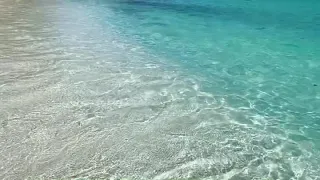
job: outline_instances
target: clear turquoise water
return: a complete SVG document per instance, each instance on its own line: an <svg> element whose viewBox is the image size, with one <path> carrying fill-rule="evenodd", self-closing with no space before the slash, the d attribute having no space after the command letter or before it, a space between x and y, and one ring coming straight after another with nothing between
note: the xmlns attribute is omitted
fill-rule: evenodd
<svg viewBox="0 0 320 180"><path fill-rule="evenodd" d="M319 95L320 59L320 15L318 11L320 3L316 1L305 2L301 1L201 1L129 1L117 2L110 5L115 12L119 13L115 18L115 24L120 27L125 35L134 39L145 46L151 51L167 58L169 63L179 64L185 73L204 78L200 88L204 91L217 95L227 96L226 101L232 107L245 109L252 113L258 114L265 117L274 118L286 131L290 131L290 125L305 127L316 127L319 123L320 102ZM316 140L318 136L313 136L309 138ZM276 122L264 122L272 124Z"/></svg>
<svg viewBox="0 0 320 180"><path fill-rule="evenodd" d="M165 63L178 65L186 76L192 76L201 79L198 89L218 97L224 97L224 102L230 109L234 109L239 113L235 115L230 115L234 120L249 127L264 130L268 133L275 135L283 135L287 141L300 148L301 152L291 147L282 151L288 151L284 161L295 157L300 153L306 153L305 148L310 148L310 153L319 155L320 149L320 39L320 1L293 1L285 0L277 1L251 0L247 1L223 0L202 0L198 1L192 0L183 1L179 0L129 0L112 2L96 1L97 4L102 3L112 10L115 14L110 22L120 29L124 37L134 40L152 52L166 59ZM283 167L278 169L287 173L276 175L270 173L273 179L307 178L306 174L294 173L290 175L290 170ZM307 173L312 168L320 169L319 158L312 155L314 159L305 164L303 172ZM309 179L315 179L319 175L310 175ZM248 173L249 178L244 175L244 179L249 179L252 174Z"/></svg>
<svg viewBox="0 0 320 180"><path fill-rule="evenodd" d="M10 175L0 168L0 178L14 179L18 177L97 178L169 179L174 178L219 179L311 179L320 179L320 1L284 0L132 0L59 1L49 2L44 0L34 4L23 4L9 10L3 10L8 17L18 11L29 15L16 18L26 20L25 24L42 31L24 29L23 34L5 31L5 29L25 28L24 23L3 22L0 33L2 40L1 58L19 60L21 67L16 68L9 59L0 76L3 80L0 97L5 103L1 106L4 121L0 134L5 141L0 141L0 145L9 149L0 151L8 157L14 152L27 160L15 157L10 159L1 158L0 162L11 161L4 169L11 169L19 162L22 170L13 170ZM27 88L17 82L10 85L12 78L25 78L19 73L32 71L36 76L29 80ZM47 87L36 95L29 94L33 86ZM23 139L25 131L31 134L24 141L27 148L22 148L18 140ZM23 122L11 121L9 117L20 117ZM28 39L27 44L16 44L19 39ZM56 49L51 55L42 51ZM34 57L44 64L34 64ZM33 103L39 105L34 109L28 106ZM33 125L35 130L22 129ZM11 66L19 70L7 71ZM30 57L33 52L41 52ZM74 124L83 124L80 128ZM48 98L54 103L49 103Z"/></svg>
<svg viewBox="0 0 320 180"><path fill-rule="evenodd" d="M312 126L319 123L320 104L318 87L320 74L320 45L320 15L318 11L320 3L316 1L264 1L260 0L252 1L175 1L169 1L122 1L108 4L117 14L114 18L115 23L128 38L133 38L154 53L167 58L169 63L180 64L186 73L202 77L204 80L201 85L202 90L218 95L224 95L233 94L244 98L247 102L242 102L230 97L227 102L236 108L246 103L245 107L254 113L275 118L286 123L288 119L294 118L295 123Z"/></svg>

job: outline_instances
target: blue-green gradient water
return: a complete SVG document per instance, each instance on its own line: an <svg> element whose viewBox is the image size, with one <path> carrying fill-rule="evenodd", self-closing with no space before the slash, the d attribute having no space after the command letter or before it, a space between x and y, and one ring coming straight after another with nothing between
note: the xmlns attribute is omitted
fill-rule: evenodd
<svg viewBox="0 0 320 180"><path fill-rule="evenodd" d="M234 108L243 107L252 112L264 116L269 116L287 123L289 119L302 125L313 125L318 124L320 105L318 88L320 73L319 69L320 45L320 15L318 11L320 3L316 1L305 2L299 1L264 1L260 0L252 1L177 1L171 0L165 1L150 0L146 1L122 1L110 4L111 8L116 12L115 23L128 38L133 38L151 51L168 59L168 63L179 64L187 74L202 77L201 90L217 95L232 95L226 99L228 104Z"/></svg>
<svg viewBox="0 0 320 180"><path fill-rule="evenodd" d="M2 123L0 134L1 139L0 178L5 179L43 178L166 179L228 179L233 180L258 179L309 180L320 179L320 1L312 0L102 0L91 0L49 1L41 0L37 2L1 1L0 50L2 71L0 88ZM2 7L11 7L5 11Z"/></svg>

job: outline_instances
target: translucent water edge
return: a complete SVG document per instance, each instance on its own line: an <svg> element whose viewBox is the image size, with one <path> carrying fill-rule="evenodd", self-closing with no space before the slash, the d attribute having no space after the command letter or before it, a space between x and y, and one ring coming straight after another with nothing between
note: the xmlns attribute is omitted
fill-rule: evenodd
<svg viewBox="0 0 320 180"><path fill-rule="evenodd" d="M292 7L302 7L294 14L286 8L284 12L278 10L287 24L282 25L278 18L264 18L275 10L272 2L264 4L265 10L256 9L255 4L243 4L232 1L198 4L192 1L55 1L16 1L2 0L0 7L0 179L232 179L319 179L320 169L320 135L319 88L313 84L319 84L319 39L315 35L319 30L317 25L311 26L310 17L317 17L315 11L309 11L310 5L293 3ZM310 16L298 16L308 10ZM296 21L291 20L291 14Z"/></svg>

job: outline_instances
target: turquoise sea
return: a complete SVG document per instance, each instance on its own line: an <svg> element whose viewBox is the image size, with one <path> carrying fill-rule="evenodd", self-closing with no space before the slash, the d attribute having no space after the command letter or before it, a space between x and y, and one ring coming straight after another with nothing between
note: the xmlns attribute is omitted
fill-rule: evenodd
<svg viewBox="0 0 320 180"><path fill-rule="evenodd" d="M320 1L314 0L116 0L54 0L22 1L1 0L0 6L0 179L73 179L216 179L245 180L249 179L320 180Z"/></svg>

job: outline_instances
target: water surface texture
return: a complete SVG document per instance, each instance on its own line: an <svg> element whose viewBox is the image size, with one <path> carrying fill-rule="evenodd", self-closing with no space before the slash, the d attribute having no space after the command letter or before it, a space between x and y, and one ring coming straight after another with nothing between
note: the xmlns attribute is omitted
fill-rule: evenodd
<svg viewBox="0 0 320 180"><path fill-rule="evenodd" d="M123 179L217 179L244 180L251 179L320 180L320 1L314 0L117 0L0 0L0 179Z"/></svg>

